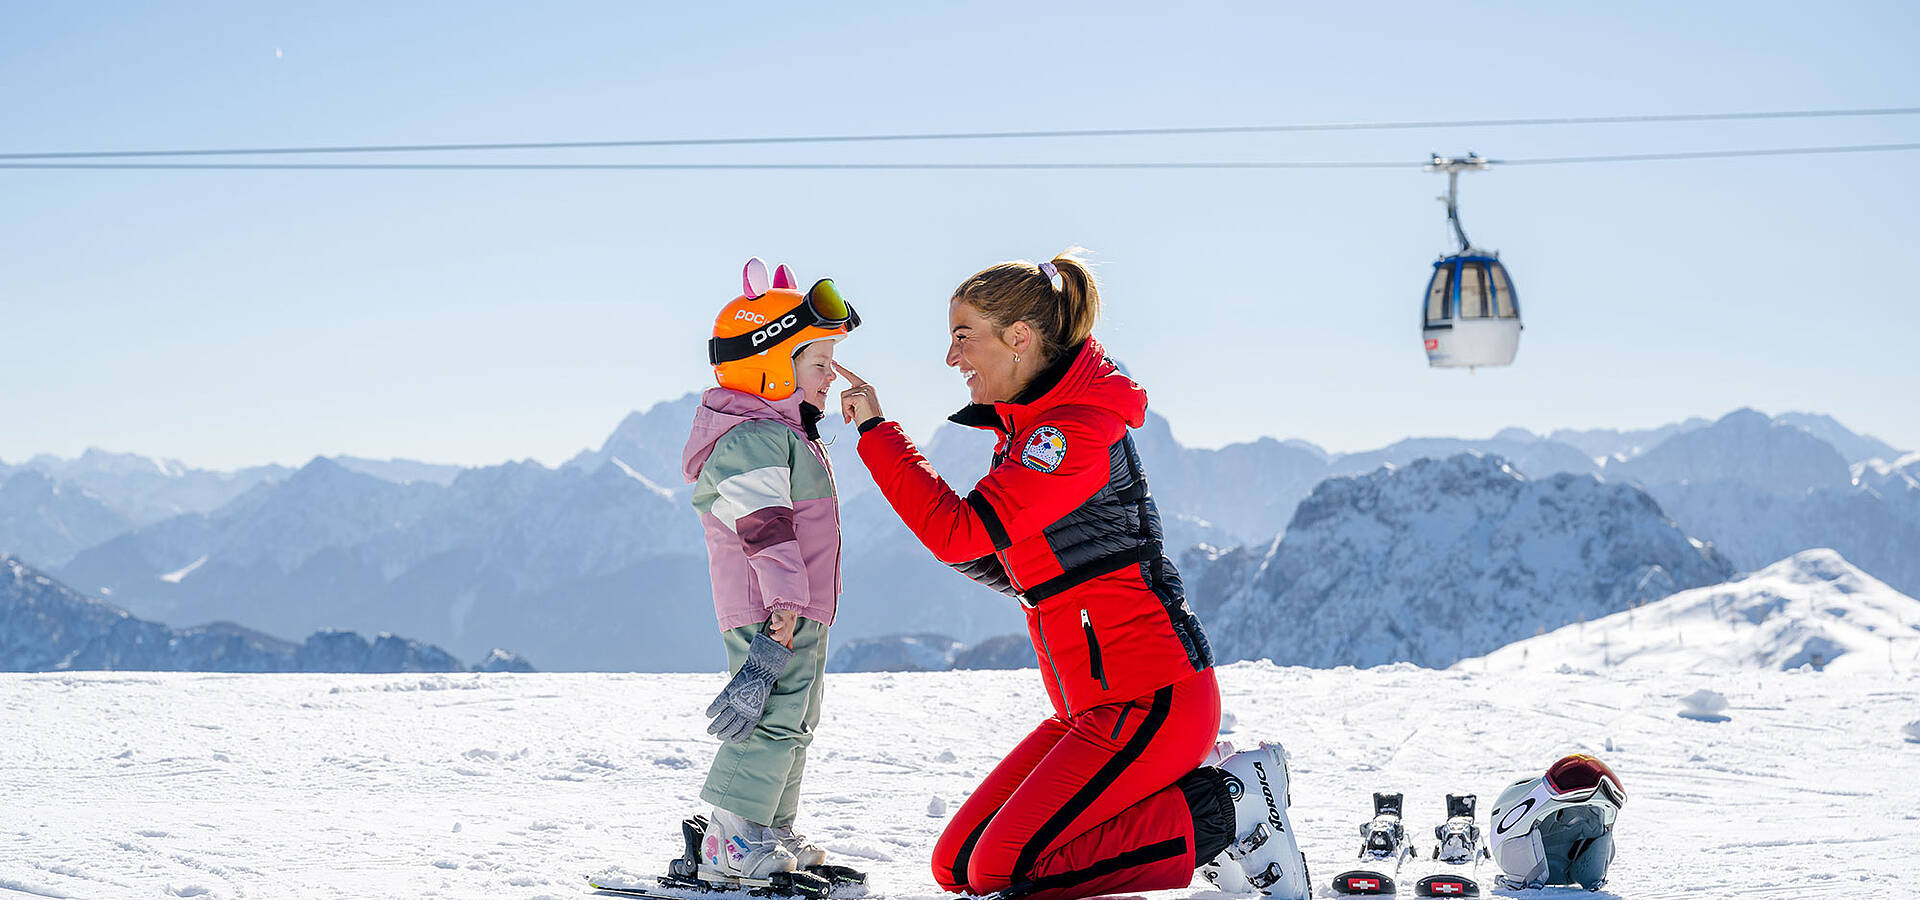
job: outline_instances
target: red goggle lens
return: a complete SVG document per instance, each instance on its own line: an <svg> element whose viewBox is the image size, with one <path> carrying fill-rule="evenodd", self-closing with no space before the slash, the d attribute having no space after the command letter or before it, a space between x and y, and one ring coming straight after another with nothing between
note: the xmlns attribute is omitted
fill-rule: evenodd
<svg viewBox="0 0 1920 900"><path fill-rule="evenodd" d="M1605 790L1618 803L1623 804L1625 799L1624 785L1615 772L1598 758L1585 754L1575 754L1566 757L1557 762L1547 771L1545 779L1550 788L1560 795L1591 791L1597 789Z"/></svg>

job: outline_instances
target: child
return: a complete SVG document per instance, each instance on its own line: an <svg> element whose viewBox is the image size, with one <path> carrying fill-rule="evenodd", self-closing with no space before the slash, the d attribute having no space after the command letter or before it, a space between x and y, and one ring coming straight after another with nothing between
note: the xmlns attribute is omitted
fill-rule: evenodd
<svg viewBox="0 0 1920 900"><path fill-rule="evenodd" d="M730 885L765 885L774 874L822 866L825 855L793 830L806 753L821 712L828 633L840 588L840 527L832 472L816 428L834 374L832 350L860 321L827 279L803 293L784 264L770 277L757 257L744 268L744 293L722 308L708 350L719 386L706 390L683 455L683 474L695 487L691 498L705 528L716 611L733 678L708 710L712 732L723 739L700 796L713 807L700 847L699 878Z"/></svg>

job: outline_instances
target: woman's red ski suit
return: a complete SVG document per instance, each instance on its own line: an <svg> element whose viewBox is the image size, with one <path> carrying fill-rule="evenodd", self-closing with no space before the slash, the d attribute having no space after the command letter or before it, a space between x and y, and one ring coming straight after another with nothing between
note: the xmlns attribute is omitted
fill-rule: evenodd
<svg viewBox="0 0 1920 900"><path fill-rule="evenodd" d="M992 469L965 498L951 491L896 423L875 419L863 424L858 452L895 511L937 558L1022 602L1038 664L1055 712L1012 751L960 808L936 844L932 871L944 889L982 894L1017 886L1034 900L1062 900L1108 893L1183 887L1231 835L1205 833L1233 827L1213 789L1182 778L1201 764L1217 737L1221 704L1206 638L1186 603L1179 575L1163 550L1159 518L1128 429L1144 425L1147 395L1089 339L1049 367L1013 402L971 405L953 417L957 423L994 430L999 438Z"/></svg>

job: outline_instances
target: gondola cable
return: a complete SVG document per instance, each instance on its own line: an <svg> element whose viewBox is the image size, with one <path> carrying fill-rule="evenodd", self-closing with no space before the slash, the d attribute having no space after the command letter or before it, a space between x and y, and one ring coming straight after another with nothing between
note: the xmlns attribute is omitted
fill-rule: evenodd
<svg viewBox="0 0 1920 900"><path fill-rule="evenodd" d="M1302 123L1255 125L946 132L648 139L593 141L367 145L209 149L29 152L0 153L0 160L33 160L175 156L295 155L328 154L561 150L937 141L1053 139L1112 137L1189 136L1391 130L1571 126L1902 116L1920 114L1920 107L1878 107L1872 108L1600 116L1404 121Z"/></svg>
<svg viewBox="0 0 1920 900"><path fill-rule="evenodd" d="M0 170L66 170L367 171L976 171L1153 170L1413 169L1428 166L1428 161L1357 160L1348 161L1178 160L1166 161L917 162L769 163L165 163L0 162ZM1488 166L1538 166L1886 152L1920 151L1920 143L1899 143L1777 148L1760 148L1532 158L1486 158Z"/></svg>

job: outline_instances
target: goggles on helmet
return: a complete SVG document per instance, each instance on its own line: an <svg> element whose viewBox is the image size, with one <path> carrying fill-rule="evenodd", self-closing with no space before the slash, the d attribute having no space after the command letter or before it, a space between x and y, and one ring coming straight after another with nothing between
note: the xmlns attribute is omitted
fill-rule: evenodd
<svg viewBox="0 0 1920 900"><path fill-rule="evenodd" d="M1552 799L1567 801L1583 801L1592 797L1597 792L1616 807L1623 807L1626 800L1626 793L1620 779L1604 762L1588 754L1572 754L1556 762L1546 773L1545 782L1551 790Z"/></svg>
<svg viewBox="0 0 1920 900"><path fill-rule="evenodd" d="M770 318L766 324L746 334L729 337L716 337L709 340L709 363L716 365L743 359L779 345L784 338L808 327L815 327L827 330L843 329L849 333L860 324L860 316L838 291L831 279L822 279L810 288L802 302L791 310Z"/></svg>

